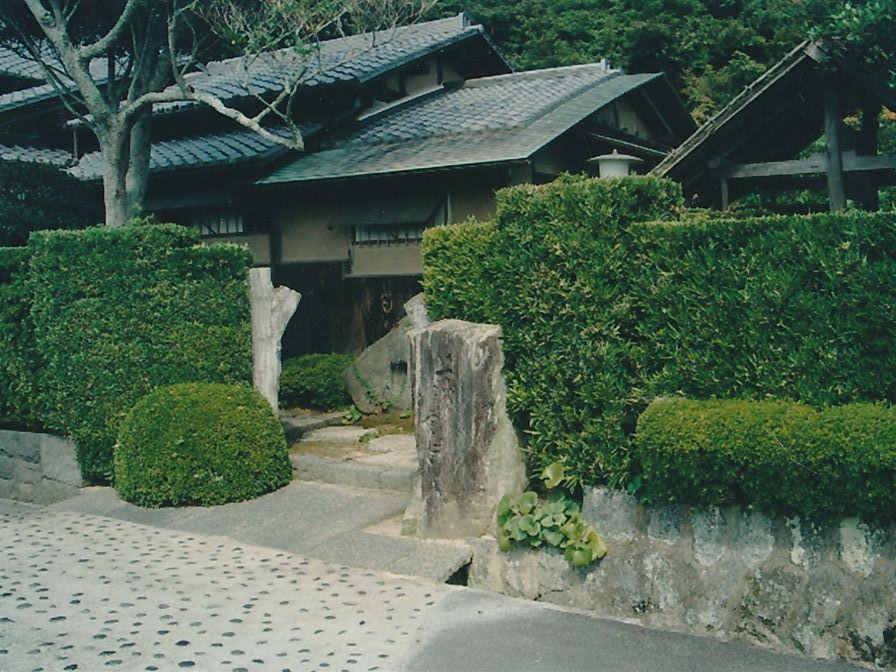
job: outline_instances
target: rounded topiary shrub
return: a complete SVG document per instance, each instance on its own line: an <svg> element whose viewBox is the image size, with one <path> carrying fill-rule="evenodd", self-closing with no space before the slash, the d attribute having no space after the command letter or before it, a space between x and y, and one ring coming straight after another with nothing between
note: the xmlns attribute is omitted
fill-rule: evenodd
<svg viewBox="0 0 896 672"><path fill-rule="evenodd" d="M284 363L280 379L280 402L283 407L300 407L327 410L332 410L349 405L351 400L346 387L344 372L353 360L352 356L333 353L318 353L305 355L289 359Z"/></svg>
<svg viewBox="0 0 896 672"><path fill-rule="evenodd" d="M123 500L144 506L213 505L250 499L281 487L291 480L291 466L282 427L265 399L248 386L204 383L187 383L158 389L143 398L135 405L121 425L114 457L115 486Z"/></svg>

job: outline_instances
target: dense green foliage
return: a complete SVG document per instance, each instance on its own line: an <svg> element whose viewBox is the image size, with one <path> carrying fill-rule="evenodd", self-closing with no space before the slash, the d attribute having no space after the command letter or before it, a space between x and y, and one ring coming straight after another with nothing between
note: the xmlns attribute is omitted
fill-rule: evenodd
<svg viewBox="0 0 896 672"><path fill-rule="evenodd" d="M728 101L759 74L810 35L817 26L828 26L830 17L843 8L842 3L831 0L796 2L789 0L649 0L635 3L625 0L451 0L438 5L444 13L466 10L490 29L496 41L517 68L526 69L591 62L604 58L630 72L666 71L696 117L702 121ZM875 1L853 3L859 6L872 5Z"/></svg>
<svg viewBox="0 0 896 672"><path fill-rule="evenodd" d="M345 407L351 403L343 374L352 361L352 355L315 353L292 358L284 362L280 380L280 402L282 407L298 407L329 410Z"/></svg>
<svg viewBox="0 0 896 672"><path fill-rule="evenodd" d="M775 397L819 405L866 401L896 400L896 305L891 288L896 287L896 216L855 211L839 214L649 224L632 226L632 293L639 310L634 333L635 341L645 344L641 382L646 398L679 392L691 398Z"/></svg>
<svg viewBox="0 0 896 672"><path fill-rule="evenodd" d="M33 406L38 365L33 344L33 332L30 319L30 294L27 281L27 268L29 253L26 248L0 248L0 427L19 428L35 428L40 425Z"/></svg>
<svg viewBox="0 0 896 672"><path fill-rule="evenodd" d="M815 405L896 399L896 231L893 215L851 213L730 220L708 218L662 223L637 222L676 214L681 200L677 184L649 178L602 180L566 178L545 187L517 187L500 193L498 213L493 224L463 224L431 230L424 239L424 286L428 308L436 319L448 317L501 324L504 332L509 407L518 426L527 431L530 466L535 471L562 458L575 481L589 484L637 482L639 464L631 462L631 440L639 413L657 396L680 394L696 398L776 396Z"/></svg>
<svg viewBox="0 0 896 672"><path fill-rule="evenodd" d="M196 233L175 225L147 225L70 231L38 232L30 237L30 286L35 337L34 347L40 358L39 394L29 401L40 410L42 421L51 429L63 432L77 443L82 474L90 482L103 482L112 476L112 450L121 420L137 400L158 386L194 381L223 382L249 381L251 369L251 340L246 273L252 258L247 250L232 246L199 247Z"/></svg>
<svg viewBox="0 0 896 672"><path fill-rule="evenodd" d="M858 516L874 522L889 522L896 512L896 409L876 404L853 404L817 410L799 403L779 401L697 401L681 399L661 399L651 404L638 421L636 454L644 470L644 483L647 496L700 506L733 504L754 506L769 513L804 516L817 520Z"/></svg>
<svg viewBox="0 0 896 672"><path fill-rule="evenodd" d="M563 458L570 473L584 483L619 482L627 477L628 430L633 430L639 409L632 409L633 379L641 358L638 346L630 342L625 332L631 330L631 300L626 289L627 251L622 247L623 228L633 221L673 216L681 204L680 186L673 182L640 177L617 180L564 178L540 187L522 186L498 192L498 213L493 225L465 224L431 229L424 238L424 288L427 306L434 318L452 317L502 325L508 382L508 405L517 425L527 430L531 468L540 469Z"/></svg>
<svg viewBox="0 0 896 672"><path fill-rule="evenodd" d="M83 228L101 221L102 215L100 196L89 186L55 167L36 163L0 160L0 246L23 246L32 231L50 229L72 229Z"/></svg>
<svg viewBox="0 0 896 672"><path fill-rule="evenodd" d="M202 383L187 383L157 389L139 401L121 424L114 459L116 488L124 500L144 506L214 505L250 499L287 485L291 478L291 468L283 429L267 401L248 386Z"/></svg>

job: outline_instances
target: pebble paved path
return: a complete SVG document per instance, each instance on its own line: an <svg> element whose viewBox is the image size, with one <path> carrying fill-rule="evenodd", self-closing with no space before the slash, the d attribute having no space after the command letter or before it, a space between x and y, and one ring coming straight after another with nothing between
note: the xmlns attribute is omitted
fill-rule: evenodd
<svg viewBox="0 0 896 672"><path fill-rule="evenodd" d="M263 670L320 671L396 669L401 655L413 645L424 617L454 588L382 573L351 569L284 552L240 544L225 538L156 529L124 521L0 502L0 669L8 672L72 670Z"/></svg>

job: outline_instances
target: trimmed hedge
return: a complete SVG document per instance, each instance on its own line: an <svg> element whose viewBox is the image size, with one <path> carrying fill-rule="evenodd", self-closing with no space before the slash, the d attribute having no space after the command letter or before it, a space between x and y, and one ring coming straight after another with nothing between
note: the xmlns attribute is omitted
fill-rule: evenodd
<svg viewBox="0 0 896 672"><path fill-rule="evenodd" d="M856 212L802 216L670 221L683 214L678 184L646 177L605 180L567 177L541 187L523 186L498 192L498 212L493 223L456 225L428 230L424 240L424 288L428 308L435 319L451 317L503 326L509 406L517 426L527 432L530 467L533 473L562 458L571 477L580 483L621 485L636 481L640 468L632 459L632 441L638 416L654 397L680 394L693 398L776 397L817 405L896 400L896 214Z"/></svg>
<svg viewBox="0 0 896 672"><path fill-rule="evenodd" d="M250 499L275 490L291 482L291 468L283 429L267 401L248 386L200 383L188 383L158 389L141 399L122 422L114 457L116 489L124 500L148 507L195 505L209 506Z"/></svg>
<svg viewBox="0 0 896 672"><path fill-rule="evenodd" d="M36 349L42 360L36 402L44 422L52 429L63 432L76 441L83 477L89 482L106 482L112 477L112 451L121 421L137 400L156 387L189 381L240 382L251 380L251 335L246 274L252 259L247 249L234 246L200 246L197 233L175 225L134 225L114 229L100 228L77 231L36 232L30 239L30 285Z"/></svg>
<svg viewBox="0 0 896 672"><path fill-rule="evenodd" d="M517 425L527 431L530 468L534 473L564 458L569 475L583 483L622 482L629 476L627 431L633 431L640 408L632 407L632 376L639 364L639 352L626 335L631 329L632 308L627 286L628 253L622 242L624 228L633 221L673 217L681 207L682 198L679 184L645 177L607 180L566 177L544 186L523 185L498 192L498 212L493 224L464 224L428 229L424 239L424 290L428 309L435 319L450 317L503 326L509 408Z"/></svg>
<svg viewBox="0 0 896 672"><path fill-rule="evenodd" d="M648 497L699 506L735 504L753 506L766 512L803 516L821 521L856 515L872 522L890 522L896 515L896 409L877 404L852 404L818 410L796 402L774 401L661 399L652 403L638 419L636 453L644 470L645 493Z"/></svg>
<svg viewBox="0 0 896 672"><path fill-rule="evenodd" d="M27 278L30 253L26 248L0 248L0 382L0 427L20 429L40 429L39 417L33 404L39 365L34 347L34 334L30 318L31 298Z"/></svg>
<svg viewBox="0 0 896 672"><path fill-rule="evenodd" d="M298 407L331 410L347 406L351 403L343 374L353 360L353 356L333 353L327 354L319 353L305 355L289 359L283 365L280 380L280 402L283 407Z"/></svg>
<svg viewBox="0 0 896 672"><path fill-rule="evenodd" d="M635 340L645 344L643 383L647 398L676 393L691 398L783 398L818 406L863 401L896 401L896 244L896 213L853 212L831 215L761 217L752 219L640 224L633 226L632 292L640 308Z"/></svg>

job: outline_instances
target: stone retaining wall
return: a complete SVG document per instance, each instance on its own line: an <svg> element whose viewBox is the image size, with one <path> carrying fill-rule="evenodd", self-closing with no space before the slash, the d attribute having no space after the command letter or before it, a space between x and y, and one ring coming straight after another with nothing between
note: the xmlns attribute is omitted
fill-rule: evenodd
<svg viewBox="0 0 896 672"><path fill-rule="evenodd" d="M601 489L586 490L582 515L604 535L610 548L608 556L590 569L573 570L556 551L500 553L493 539L477 539L468 585L516 596L572 606L616 618L635 619L646 625L727 639L741 639L784 651L798 651L817 658L846 658L896 668L896 528L872 529L852 518L822 528L797 519L771 519L757 513L734 508L699 511L673 506L644 507L627 494Z"/></svg>
<svg viewBox="0 0 896 672"><path fill-rule="evenodd" d="M77 463L74 444L55 435L4 430L0 430L0 498L13 499L40 504L48 504L74 496L82 485L80 470Z"/></svg>

